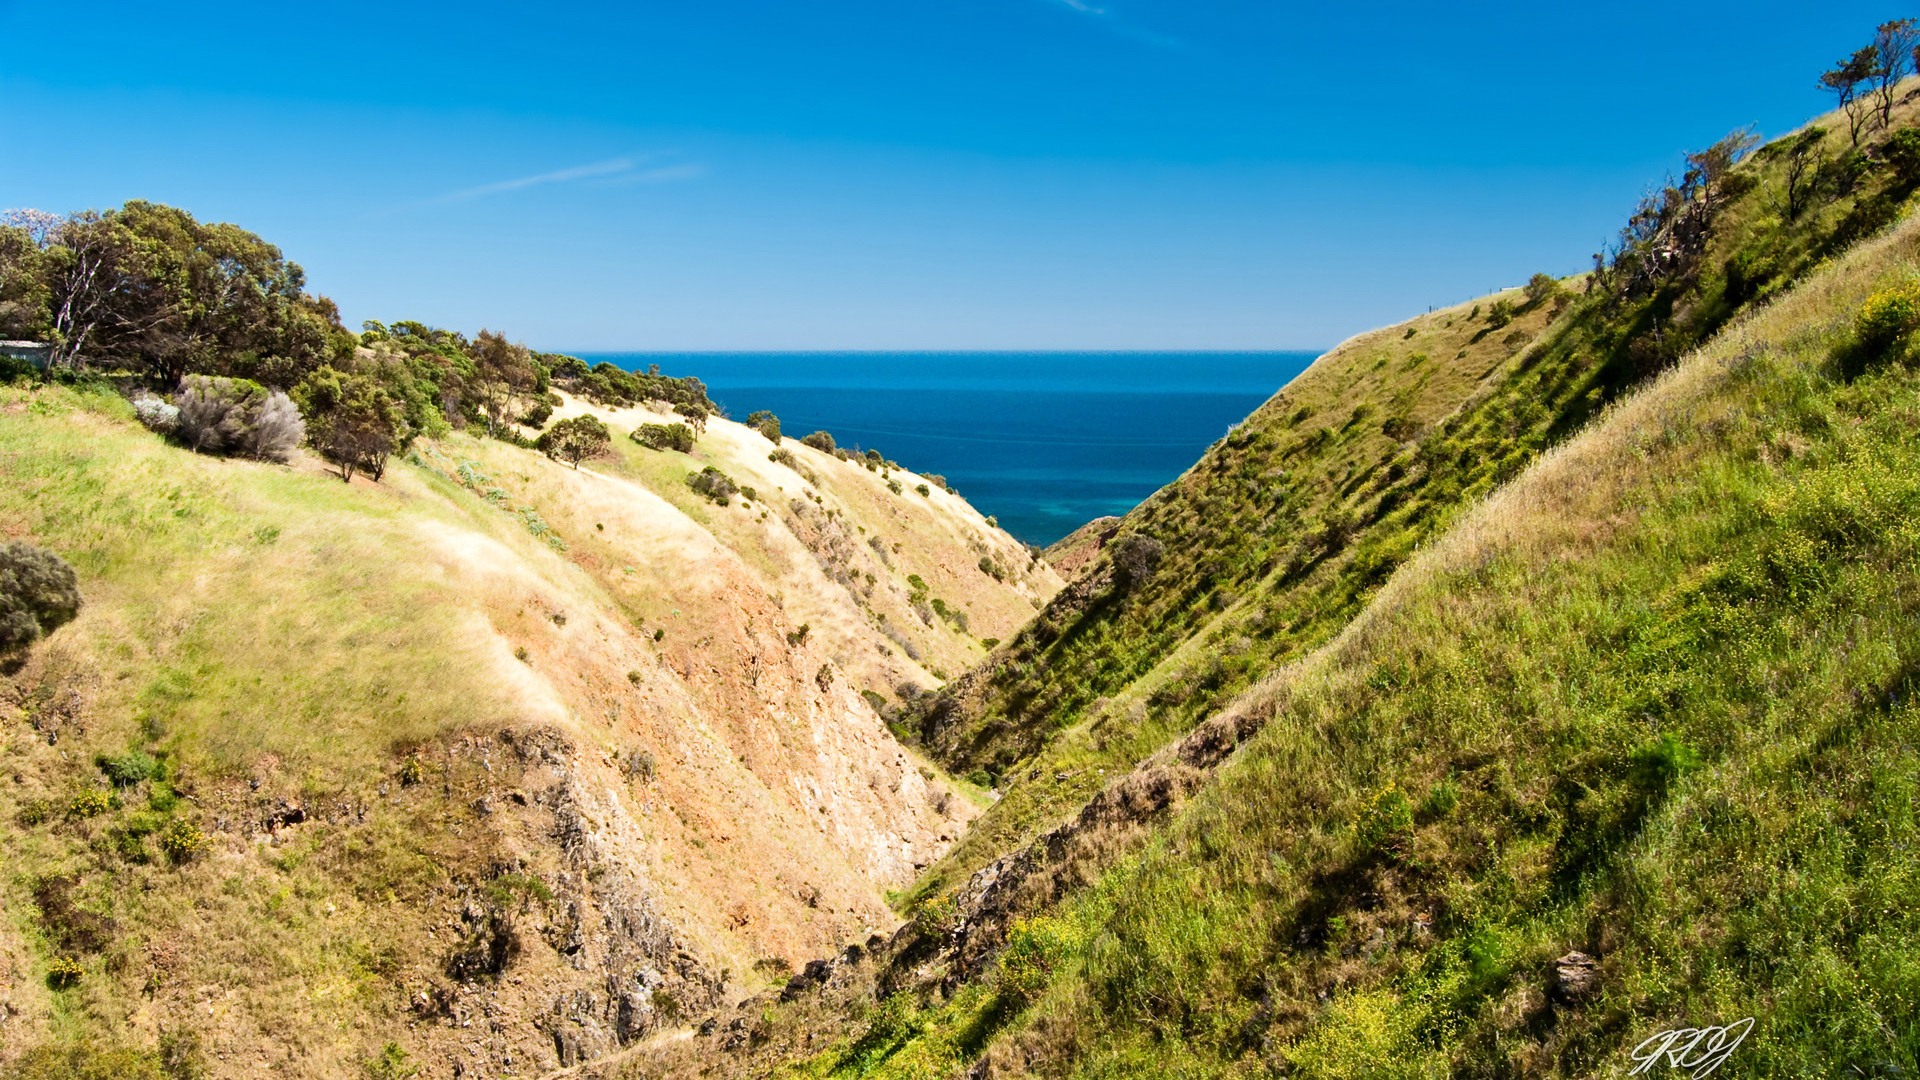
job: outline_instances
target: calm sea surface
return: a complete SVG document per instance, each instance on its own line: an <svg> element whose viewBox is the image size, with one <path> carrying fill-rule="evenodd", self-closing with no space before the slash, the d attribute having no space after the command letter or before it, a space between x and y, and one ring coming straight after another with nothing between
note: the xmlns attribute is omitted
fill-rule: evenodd
<svg viewBox="0 0 1920 1080"><path fill-rule="evenodd" d="M1047 545L1095 517L1123 513L1191 466L1202 451L1307 366L1315 353L860 353L582 353L589 362L609 361L631 370L657 363L666 375L699 377L733 419L764 408L779 415L785 435L796 438L823 428L848 448L873 448L915 472L943 474L954 488L1023 542Z"/></svg>

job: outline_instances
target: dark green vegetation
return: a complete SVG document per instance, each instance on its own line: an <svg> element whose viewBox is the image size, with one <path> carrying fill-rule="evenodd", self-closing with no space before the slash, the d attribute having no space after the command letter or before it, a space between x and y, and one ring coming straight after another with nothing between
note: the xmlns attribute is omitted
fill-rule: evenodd
<svg viewBox="0 0 1920 1080"><path fill-rule="evenodd" d="M635 442L656 450L670 450L686 453L691 452L696 442L694 430L684 423L664 424L641 424L629 436Z"/></svg>
<svg viewBox="0 0 1920 1080"><path fill-rule="evenodd" d="M256 235L229 224L206 224L175 208L135 200L118 209L65 216L17 210L0 219L0 337L47 340L53 355L44 377L72 379L111 373L177 399L170 404L151 397L141 419L201 451L283 460L304 437L350 481L357 472L379 481L392 454L404 453L415 438L470 427L516 442L516 423L542 424L549 418L556 384L605 405L665 400L697 426L713 408L699 380L630 372L561 355L537 353L485 329L473 338L414 322L368 323L358 335L343 328L333 302L306 292L303 269Z"/></svg>
<svg viewBox="0 0 1920 1080"><path fill-rule="evenodd" d="M534 447L552 458L565 462L577 469L580 461L609 454L611 447L611 435L603 421L593 415L581 415L557 422L535 441Z"/></svg>
<svg viewBox="0 0 1920 1080"><path fill-rule="evenodd" d="M79 611L81 600L74 570L55 553L29 544L13 542L0 546L0 660L14 656L45 635L72 620Z"/></svg>

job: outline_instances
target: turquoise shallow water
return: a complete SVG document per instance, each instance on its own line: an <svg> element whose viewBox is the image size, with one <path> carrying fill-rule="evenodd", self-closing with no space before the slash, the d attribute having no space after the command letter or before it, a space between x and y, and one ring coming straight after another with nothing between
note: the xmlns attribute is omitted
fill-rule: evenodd
<svg viewBox="0 0 1920 1080"><path fill-rule="evenodd" d="M824 428L849 448L875 448L914 471L944 475L951 485L1020 540L1045 546L1095 517L1125 512L1190 466L1206 448L1309 364L1315 353L861 353L582 353L589 362L608 361L633 370L657 363L665 374L698 377L733 418L766 408L780 416L785 434L796 437Z"/></svg>

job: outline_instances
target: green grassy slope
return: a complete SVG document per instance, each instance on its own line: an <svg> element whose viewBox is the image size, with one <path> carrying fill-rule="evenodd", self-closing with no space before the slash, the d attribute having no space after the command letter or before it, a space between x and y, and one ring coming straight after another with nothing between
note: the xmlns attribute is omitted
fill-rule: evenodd
<svg viewBox="0 0 1920 1080"><path fill-rule="evenodd" d="M1797 281L1827 256L1893 220L1916 178L1883 159L1833 181L1811 207L1790 221L1782 212L1787 138L1752 155L1723 186L1715 232L1695 272L1628 300L1585 291L1585 278L1567 282L1565 295L1530 305L1517 291L1433 314L1354 339L1329 353L1214 447L1188 473L1128 515L1107 551L1134 535L1152 539L1161 557L1143 581L1131 584L1104 558L1067 587L1026 629L938 697L922 718L921 733L937 759L958 771L985 767L1004 777L1005 798L919 887L919 896L942 891L1083 803L1100 785L1195 725L1276 667L1298 659L1342 628L1419 545L1442 532L1461 512L1735 315ZM1848 142L1843 130L1820 135L1823 152L1840 158ZM1513 306L1512 322L1492 318L1497 300ZM1912 122L1910 101L1895 113L1895 129Z"/></svg>
<svg viewBox="0 0 1920 1080"><path fill-rule="evenodd" d="M1661 1029L1756 1019L1727 1075L1907 1075L1920 1065L1920 920L1908 900L1920 879L1920 755L1916 754L1920 587L1920 222L1911 221L1842 257L1656 381L1457 520L1329 644L1263 681L1237 704L1261 730L1152 842L1052 909L1021 922L990 972L931 1008L897 999L807 1070L838 1075L935 1075L977 1059L976 1075L1574 1076L1626 1074L1632 1048ZM1595 960L1596 983L1584 990L1556 981L1556 961L1577 950ZM1891 343L1857 333L1865 309L1903 328Z"/></svg>

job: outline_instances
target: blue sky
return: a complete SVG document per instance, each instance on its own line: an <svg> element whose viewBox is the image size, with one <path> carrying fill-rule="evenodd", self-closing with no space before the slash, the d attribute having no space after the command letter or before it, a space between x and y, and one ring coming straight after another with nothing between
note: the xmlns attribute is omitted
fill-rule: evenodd
<svg viewBox="0 0 1920 1080"><path fill-rule="evenodd" d="M0 206L74 210L147 197L250 228L281 246L350 320L411 318L470 331L486 325L547 349L1319 348L1364 329L1546 271L1575 272L1677 156L1745 123L1778 134L1827 107L1814 78L1899 10L1869 3L1287 4L1232 0L703 0L617 4L117 4L0 0Z"/></svg>

